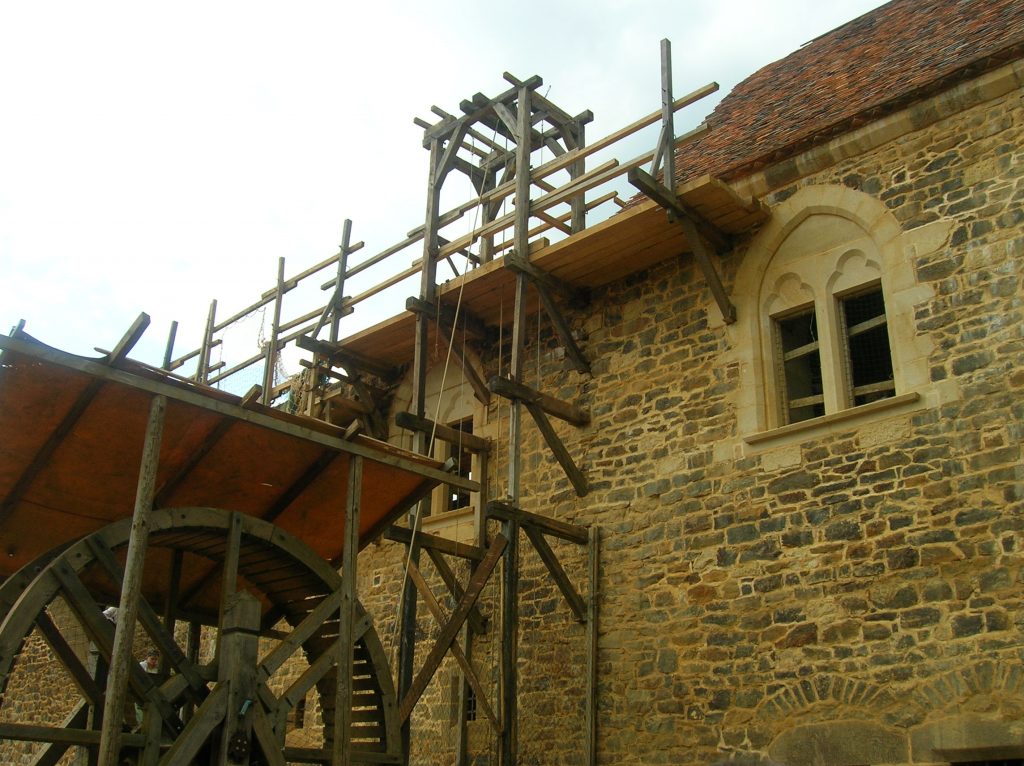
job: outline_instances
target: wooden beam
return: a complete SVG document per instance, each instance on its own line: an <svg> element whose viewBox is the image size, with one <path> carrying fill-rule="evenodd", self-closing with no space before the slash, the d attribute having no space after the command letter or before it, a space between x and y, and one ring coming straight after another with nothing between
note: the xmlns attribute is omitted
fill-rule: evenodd
<svg viewBox="0 0 1024 766"><path fill-rule="evenodd" d="M300 477L282 492L267 511L259 517L266 521L271 522L275 520L318 478L337 457L338 453L328 450L321 453L314 462L310 464Z"/></svg>
<svg viewBox="0 0 1024 766"><path fill-rule="evenodd" d="M46 611L42 609L36 617L36 625L43 637L90 705L94 707L102 705L103 692L89 673L65 639Z"/></svg>
<svg viewBox="0 0 1024 766"><path fill-rule="evenodd" d="M431 549L443 554L474 561L482 561L486 553L482 548L424 532L420 530L415 533L416 545L425 549ZM392 525L383 533L386 539L408 545L412 543L413 537L412 530L404 526Z"/></svg>
<svg viewBox="0 0 1024 766"><path fill-rule="evenodd" d="M87 634L105 659L109 659L113 653L115 627L103 616L100 606L91 595L70 565L64 559L57 559L49 569L60 585L62 595L74 611ZM128 683L137 697L155 703L169 732L174 736L181 728L175 712L149 677L133 659L127 665ZM105 722L112 713L107 708L104 715Z"/></svg>
<svg viewBox="0 0 1024 766"><path fill-rule="evenodd" d="M590 416L588 411L569 403L541 393L521 383L516 382L508 378L495 376L489 380L488 387L494 393L506 398L536 405L543 411L548 414L577 426L583 426L589 424Z"/></svg>
<svg viewBox="0 0 1024 766"><path fill-rule="evenodd" d="M690 218L681 218L677 221L683 228L697 262L702 271L725 322L729 324L734 323L737 317L736 310L729 297L724 287L700 233Z"/></svg>
<svg viewBox="0 0 1024 766"><path fill-rule="evenodd" d="M584 475L576 465L562 441L552 426L541 406L534 402L523 402L533 418L538 428L555 457L573 486L578 496L583 497L588 493L588 486Z"/></svg>
<svg viewBox="0 0 1024 766"><path fill-rule="evenodd" d="M586 680L585 703L585 724L586 736L584 766L597 766L598 678L598 632L600 580L600 530L595 524L589 528L588 554L588 573L589 589L587 601L586 632Z"/></svg>
<svg viewBox="0 0 1024 766"><path fill-rule="evenodd" d="M219 685L196 710L170 748L160 760L160 766L173 766L192 762L217 726L224 720L227 709L229 684Z"/></svg>
<svg viewBox="0 0 1024 766"><path fill-rule="evenodd" d="M632 185L663 208L676 220L687 219L691 221L706 241L710 243L719 253L731 249L731 243L728 236L679 199L676 195L650 174L639 168L630 169L627 178Z"/></svg>
<svg viewBox="0 0 1024 766"><path fill-rule="evenodd" d="M720 253L730 248L729 239L712 225L683 203L671 192L650 175L635 167L628 175L630 183L662 207L667 210L671 217L682 226L692 251L706 279L726 323L736 322L736 311L725 290L704 241L710 242Z"/></svg>
<svg viewBox="0 0 1024 766"><path fill-rule="evenodd" d="M552 292L559 294L572 306L582 308L589 304L589 295L587 290L575 287L547 273L521 257L514 251L505 255L503 262L505 268L527 275L536 286L543 286Z"/></svg>
<svg viewBox="0 0 1024 766"><path fill-rule="evenodd" d="M460 602L465 592L452 569L439 551L433 548L424 546L438 574L441 578L455 602ZM487 621L479 611L478 607L474 606L470 613L467 621L472 631L478 635L482 635L486 631Z"/></svg>
<svg viewBox="0 0 1024 766"><path fill-rule="evenodd" d="M571 328L545 285L536 282L535 287L547 314L570 360L578 371L585 374L590 374L591 369L588 361L574 338Z"/></svg>
<svg viewBox="0 0 1024 766"><path fill-rule="evenodd" d="M353 676L353 667L355 636L357 569L359 545L359 521L361 509L363 470L363 460L354 456L349 463L344 515L345 523L342 560L342 583L340 591L341 597L338 610L339 624L336 658L336 669L337 673L335 691L332 750L332 763L345 766L350 763L352 744L351 739Z"/></svg>
<svg viewBox="0 0 1024 766"><path fill-rule="evenodd" d="M490 393L480 374L464 353L455 353L454 357L462 372L464 377L471 387L475 398L486 407L490 404ZM448 329L442 326L438 330L446 345L452 346L454 341Z"/></svg>
<svg viewBox="0 0 1024 766"><path fill-rule="evenodd" d="M144 441L123 579L105 694L105 709L98 761L101 766L114 766L118 764L128 681L132 668L138 669L132 651L136 623L141 595L143 571L148 544L149 516L152 511L167 401L165 397L159 395L152 398Z"/></svg>
<svg viewBox="0 0 1024 766"><path fill-rule="evenodd" d="M496 337L497 331L487 325L480 319L472 315L464 305L457 309L447 303L441 302L440 305L415 297L409 297L406 301L406 310L418 314L422 314L445 324L454 329L462 330L478 340L489 342Z"/></svg>
<svg viewBox="0 0 1024 766"><path fill-rule="evenodd" d="M162 656L187 683L190 695L197 702L201 702L207 694L207 688L204 680L193 663L189 662L177 643L172 632L166 628L151 605L140 595L138 606L138 619ZM100 537L94 535L87 538L87 543L96 561L119 590L124 588L125 574L112 551ZM121 616L118 611L119 621Z"/></svg>
<svg viewBox="0 0 1024 766"><path fill-rule="evenodd" d="M545 516L523 510L507 502L492 499L486 506L486 515L500 520L514 520L524 526L533 526L545 534L582 545L587 544L589 538L587 528L565 522Z"/></svg>
<svg viewBox="0 0 1024 766"><path fill-rule="evenodd" d="M502 524L503 533L510 540L502 564L500 597L501 637L499 664L500 703L502 716L502 732L499 739L498 766L518 766L518 668L519 616L518 612L519 592L519 522L513 519L505 519Z"/></svg>
<svg viewBox="0 0 1024 766"><path fill-rule="evenodd" d="M399 707L399 720L406 722L412 711L454 640L494 569L508 542L500 532L494 539L479 567L470 579L465 594L448 621L442 628L434 647L425 659L423 664L413 683L403 698Z"/></svg>
<svg viewBox="0 0 1024 766"><path fill-rule="evenodd" d="M313 339L308 336L301 336L296 339L297 346L305 350L320 354L331 361L336 366L349 367L387 379L395 378L397 372L396 368L373 360L361 355L343 348L337 343Z"/></svg>
<svg viewBox="0 0 1024 766"><path fill-rule="evenodd" d="M576 590L554 552L549 545L540 531L536 527L526 526L524 530L553 579L559 588L578 622L582 623L586 622L586 607L582 598Z"/></svg>
<svg viewBox="0 0 1024 766"><path fill-rule="evenodd" d="M396 425L405 429L433 435L437 439L453 444L460 445L471 452L488 452L492 447L492 441L433 421L426 418L421 418L409 412L402 411L395 414Z"/></svg>
<svg viewBox="0 0 1024 766"><path fill-rule="evenodd" d="M500 733L501 727L487 697L487 693L476 674L464 652L457 642L453 641L450 648L455 659L477 696L477 700L491 724L496 733ZM444 626L446 621L443 611L417 567L410 565L409 574L425 603L439 626Z"/></svg>

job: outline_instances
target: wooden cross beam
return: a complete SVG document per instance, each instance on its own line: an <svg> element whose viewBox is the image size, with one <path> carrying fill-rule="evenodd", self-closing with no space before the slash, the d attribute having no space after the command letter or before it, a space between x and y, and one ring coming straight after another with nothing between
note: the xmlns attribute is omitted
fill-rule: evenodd
<svg viewBox="0 0 1024 766"><path fill-rule="evenodd" d="M420 670L399 706L399 720L403 722L407 721L412 711L452 644L498 562L508 542L507 538L499 533L494 538L483 561L471 577L464 595L449 619L442 628L434 647L427 656Z"/></svg>
<svg viewBox="0 0 1024 766"><path fill-rule="evenodd" d="M415 540L417 546L428 551L432 549L444 554L454 556L472 561L482 561L486 552L480 547L456 541L421 531L416 531ZM409 528L392 524L384 533L384 538L408 545L412 543L413 533Z"/></svg>
<svg viewBox="0 0 1024 766"><path fill-rule="evenodd" d="M297 345L305 350L320 354L329 360L332 365L357 370L375 375L384 379L392 379L397 377L397 369L390 365L376 361L357 353L343 348L337 343L333 343L317 340L307 336L299 336L296 340Z"/></svg>
<svg viewBox="0 0 1024 766"><path fill-rule="evenodd" d="M545 534L582 545L588 544L589 537L587 528L538 514L523 510L512 504L504 501L494 500L487 504L485 512L487 517L501 520L514 521L523 527L532 526Z"/></svg>
<svg viewBox="0 0 1024 766"><path fill-rule="evenodd" d="M425 547L427 553L433 563L436 570L448 589L456 603L461 600L465 592L452 569L439 551L435 548ZM480 613L478 608L474 607L471 611L467 620L471 630L478 635L483 634L486 630L488 620Z"/></svg>
<svg viewBox="0 0 1024 766"><path fill-rule="evenodd" d="M440 305L415 297L409 297L406 301L406 310L415 313L422 313L443 323L452 328L464 329L466 333L478 340L489 342L496 338L497 332L482 320L475 316L464 307L460 307L458 311L448 303L441 302Z"/></svg>
<svg viewBox="0 0 1024 766"><path fill-rule="evenodd" d="M535 404L545 413L577 426L583 426L590 423L590 412L567 402L541 393L525 385L504 377L494 376L488 382L488 387L492 392L505 398Z"/></svg>
<svg viewBox="0 0 1024 766"><path fill-rule="evenodd" d="M486 691L469 661L458 642L452 641L450 649L465 677L476 694L477 700L496 733L501 733L501 728L493 709L488 700ZM439 626L443 626L447 621L440 605L416 566L410 563L408 573L432 615Z"/></svg>
<svg viewBox="0 0 1024 766"><path fill-rule="evenodd" d="M435 438L453 444L460 444L464 448L474 452L486 452L490 451L492 444L491 440L444 425L425 418L418 417L412 413L401 411L396 414L395 421L399 427L428 434L433 434Z"/></svg>
<svg viewBox="0 0 1024 766"><path fill-rule="evenodd" d="M534 284L543 284L549 291L559 294L573 307L585 307L589 302L589 295L587 291L571 285L540 269L515 252L510 252L504 257L503 262L504 267L528 276Z"/></svg>
<svg viewBox="0 0 1024 766"><path fill-rule="evenodd" d="M638 168L632 168L628 174L629 182L667 211L671 218L681 225L694 255L706 279L726 323L736 322L736 310L727 294L712 260L710 251L704 242L710 242L717 251L722 252L730 247L728 238L698 214L676 198L675 194L664 187L651 175Z"/></svg>

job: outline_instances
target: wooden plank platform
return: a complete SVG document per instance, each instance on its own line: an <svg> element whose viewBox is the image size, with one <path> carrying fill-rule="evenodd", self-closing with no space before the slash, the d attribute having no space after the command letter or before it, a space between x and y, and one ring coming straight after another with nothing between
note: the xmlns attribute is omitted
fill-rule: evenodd
<svg viewBox="0 0 1024 766"><path fill-rule="evenodd" d="M597 288L652 266L664 260L691 251L680 226L670 223L664 210L651 200L641 200L610 218L553 244L543 241L532 243L530 261L539 268L576 287ZM515 293L515 276L499 258L437 287L440 299L452 305L461 299L463 307L485 323L495 326L511 324ZM712 224L727 234L738 234L752 229L768 219L769 211L760 201L742 198L724 182L711 176L703 176L680 186L677 191L680 199ZM412 360L415 320L411 313L402 313L343 339L342 346L377 360L396 365ZM534 291L530 291L529 315L537 312L538 305ZM435 329L431 327L431 347Z"/></svg>

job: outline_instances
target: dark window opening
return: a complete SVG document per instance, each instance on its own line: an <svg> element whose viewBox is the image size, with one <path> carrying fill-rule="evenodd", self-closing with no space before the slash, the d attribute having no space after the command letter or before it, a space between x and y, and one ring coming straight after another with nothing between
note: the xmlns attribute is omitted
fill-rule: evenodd
<svg viewBox="0 0 1024 766"><path fill-rule="evenodd" d="M950 766L1024 766L1024 759L998 759L996 760L990 760L963 762L954 762Z"/></svg>
<svg viewBox="0 0 1024 766"><path fill-rule="evenodd" d="M464 447L461 443L453 443L448 445L448 456L455 461L456 467L453 473L458 476L465 479L472 479L472 452ZM468 490L454 487L447 487L444 511L451 511L469 507L471 503L471 496ZM472 435L473 431L472 418L449 424L453 428L465 434Z"/></svg>
<svg viewBox="0 0 1024 766"><path fill-rule="evenodd" d="M795 423L825 414L821 365L815 312L813 307L775 321L776 339L778 350L780 387L783 392L782 405L784 423Z"/></svg>
<svg viewBox="0 0 1024 766"><path fill-rule="evenodd" d="M466 711L466 721L475 721L477 714L477 701L476 694L472 687L472 686L467 685L465 690L466 692L465 701Z"/></svg>
<svg viewBox="0 0 1024 766"><path fill-rule="evenodd" d="M850 400L854 406L894 396L895 390L892 362L883 295L880 288L875 288L870 291L840 299L847 343Z"/></svg>

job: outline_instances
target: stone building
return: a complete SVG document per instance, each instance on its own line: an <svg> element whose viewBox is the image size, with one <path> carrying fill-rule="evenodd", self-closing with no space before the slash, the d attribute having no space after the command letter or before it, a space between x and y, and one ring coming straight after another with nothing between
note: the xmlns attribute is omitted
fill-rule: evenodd
<svg viewBox="0 0 1024 766"><path fill-rule="evenodd" d="M536 429L525 428L522 508L602 531L598 681L598 763L653 764L766 763L812 765L1023 763L1024 743L1022 572L1024 389L1024 5L1010 1L897 0L823 35L746 79L713 110L707 136L678 151L676 163L681 195L713 175L770 213L715 260L738 320L727 324L691 254L669 257L592 292L590 304L567 315L593 366L589 375L570 370L563 347L544 322L528 327L526 380L590 410L590 425L557 429L588 479L589 494L577 498ZM524 553L520 625L519 754L523 764L582 763L583 631L570 617L539 559ZM456 369L442 384L438 361L426 410L495 441L487 478L491 497L503 497L507 410L477 403ZM361 554L362 600L384 623L395 611L401 545L386 543ZM473 500L451 512L440 497L425 530L471 540L480 516ZM438 739L456 716L437 701L430 744L417 746L421 762L452 762ZM507 346L477 348L474 362L485 380L507 366ZM470 762L492 763L484 720L471 721ZM478 661L485 667L495 658L485 635ZM391 409L408 409L408 384ZM582 567L569 550L566 567Z"/></svg>
<svg viewBox="0 0 1024 766"><path fill-rule="evenodd" d="M522 428L520 510L600 532L596 710L596 763L705 765L724 763L799 766L974 766L1024 763L1024 556L1024 69L1024 5L1017 0L893 0L752 74L721 101L707 120L707 132L674 155L679 200L715 193L727 208L702 230L719 243L706 271L691 252L664 246L667 221L657 202L638 195L624 211L537 254L541 264L599 237L633 254L563 314L590 364L586 372L571 364L568 345L539 310L526 318L523 381L587 412L587 422L551 426L585 480L586 492L576 492L542 434L529 423ZM518 764L583 764L588 731L587 630L574 618L540 554L524 545L518 571ZM497 738L485 714L500 690L499 586L494 580L485 587L471 656L489 699L468 693L451 658L444 660L412 715L411 763L430 764L499 764ZM502 306L498 338L461 344L468 374L436 350L423 385L431 418L491 447L487 454L447 442L434 457L452 458L460 473L482 480L488 499L508 497L510 405L496 397L482 405L473 387L509 370L508 306ZM404 544L383 540L358 555L360 597L393 663L398 651ZM435 490L423 532L465 543L480 542L497 530L479 494ZM396 426L396 415L416 408L412 371L396 385L386 415L392 443L414 448L413 433ZM395 322L384 322L339 343L369 358L388 349ZM573 583L587 580L587 550L555 539L551 545ZM312 692L288 739L318 744L318 701ZM35 680L24 673L26 721L62 678ZM438 630L423 608L415 632L425 641ZM31 763L31 751L6 744L5 757ZM444 575L425 564L432 585Z"/></svg>

